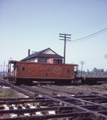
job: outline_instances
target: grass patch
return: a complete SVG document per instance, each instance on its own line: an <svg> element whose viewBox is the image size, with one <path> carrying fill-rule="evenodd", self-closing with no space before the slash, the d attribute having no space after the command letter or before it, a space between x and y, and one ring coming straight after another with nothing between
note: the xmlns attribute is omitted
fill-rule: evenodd
<svg viewBox="0 0 107 120"><path fill-rule="evenodd" d="M107 84L102 84L102 86L106 91L107 89Z"/></svg>
<svg viewBox="0 0 107 120"><path fill-rule="evenodd" d="M71 86L71 88L81 90L87 90L87 87L83 86Z"/></svg>
<svg viewBox="0 0 107 120"><path fill-rule="evenodd" d="M16 97L16 94L10 89L0 88L0 98L5 98L12 97Z"/></svg>

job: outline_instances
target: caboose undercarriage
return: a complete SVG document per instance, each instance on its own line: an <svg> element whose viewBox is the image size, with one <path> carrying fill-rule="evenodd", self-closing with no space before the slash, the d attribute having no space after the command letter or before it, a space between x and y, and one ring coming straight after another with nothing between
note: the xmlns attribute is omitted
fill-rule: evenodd
<svg viewBox="0 0 107 120"><path fill-rule="evenodd" d="M43 82L48 83L52 82L50 83L54 83L60 85L75 85L73 84L77 85L79 84L82 85L96 85L100 84L107 83L107 78L88 78L78 77L74 79L70 80L72 79L42 79L38 78L40 79L28 78L19 78L15 79L14 77L11 77L11 79L7 77L3 77L6 79L7 79L12 83L14 83L18 85L23 84L31 85L33 82L34 81Z"/></svg>
<svg viewBox="0 0 107 120"><path fill-rule="evenodd" d="M21 84L25 84L30 85L34 82L33 81L43 82L47 83L45 82L50 83L50 82L53 83L63 85L69 84L73 83L71 84L76 84L78 80L76 78L74 79L50 79L36 78L16 78L16 79L13 77L9 78L8 77L9 82L14 83L18 85Z"/></svg>

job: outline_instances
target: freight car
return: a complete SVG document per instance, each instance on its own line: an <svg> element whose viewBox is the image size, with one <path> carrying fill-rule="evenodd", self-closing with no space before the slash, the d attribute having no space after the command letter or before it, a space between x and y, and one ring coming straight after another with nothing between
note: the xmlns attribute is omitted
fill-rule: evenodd
<svg viewBox="0 0 107 120"><path fill-rule="evenodd" d="M10 82L16 82L14 83L19 84L23 83L26 84L30 84L34 81L55 81L55 83L71 83L71 81L74 81L76 77L78 70L78 65L76 64L63 64L59 62L60 63L52 63L54 64L48 63L31 62L19 61L9 61L8 66L8 78Z"/></svg>

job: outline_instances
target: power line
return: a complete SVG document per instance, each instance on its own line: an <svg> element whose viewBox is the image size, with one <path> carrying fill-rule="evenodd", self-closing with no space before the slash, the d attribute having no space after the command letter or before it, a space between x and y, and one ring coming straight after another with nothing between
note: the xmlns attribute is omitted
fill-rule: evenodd
<svg viewBox="0 0 107 120"><path fill-rule="evenodd" d="M104 29L90 35L83 37L78 39L72 40L72 42L81 41L89 39L103 33L104 32L106 32L107 30L107 28Z"/></svg>

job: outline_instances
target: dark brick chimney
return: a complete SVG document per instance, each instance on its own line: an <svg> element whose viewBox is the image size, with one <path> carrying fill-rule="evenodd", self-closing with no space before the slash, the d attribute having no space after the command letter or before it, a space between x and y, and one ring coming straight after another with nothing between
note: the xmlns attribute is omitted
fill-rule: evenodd
<svg viewBox="0 0 107 120"><path fill-rule="evenodd" d="M28 49L28 56L30 56L30 49Z"/></svg>

